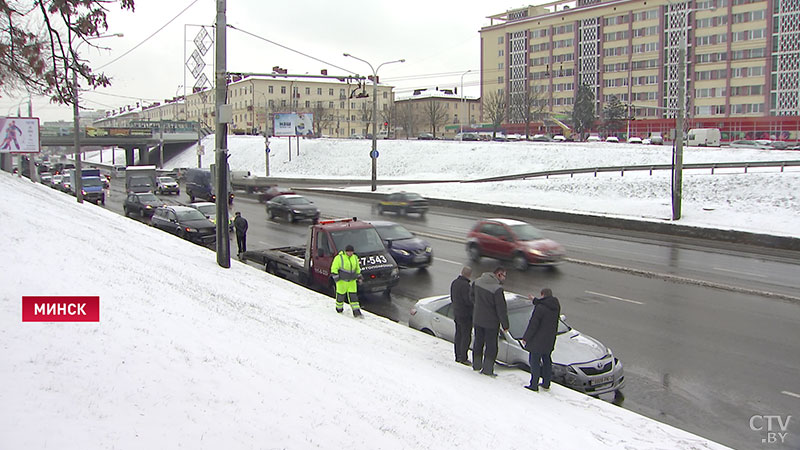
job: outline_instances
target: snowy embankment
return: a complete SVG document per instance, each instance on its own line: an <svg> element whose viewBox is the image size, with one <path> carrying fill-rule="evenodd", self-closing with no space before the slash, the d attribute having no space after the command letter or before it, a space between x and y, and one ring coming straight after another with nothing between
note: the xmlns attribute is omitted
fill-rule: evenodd
<svg viewBox="0 0 800 450"><path fill-rule="evenodd" d="M633 165L671 164L672 147L601 143L468 142L399 140L380 140L378 144L378 179L475 179L512 174L561 169ZM657 170L652 176L647 172L591 174L493 183L465 184L458 183L379 187L379 191L412 190L429 197L469 201L657 221L670 220L672 215L670 172ZM712 175L709 170L685 171L682 186L683 197L681 225L727 229L785 236L800 237L800 196L800 168L794 167L781 172L779 168L718 170ZM277 177L344 178L370 179L371 175L370 140L329 139L301 140L299 156L293 139L291 162L288 156L288 138L271 138L270 174ZM800 160L800 152L750 149L688 147L684 153L684 163ZM264 138L251 136L228 136L231 170L247 170L256 175L263 175L265 168ZM196 150L194 146L166 163L168 168L197 166ZM207 168L213 161L213 154L208 150L201 163ZM205 149L214 149L214 136L204 139ZM110 161L110 152L105 152L104 161ZM89 158L96 161L100 158L96 153ZM117 160L125 160L120 151Z"/></svg>
<svg viewBox="0 0 800 450"><path fill-rule="evenodd" d="M220 269L212 252L96 206L76 203L74 198L22 178L0 172L0 188L4 193L0 217L7 240L0 258L4 270L0 303L0 447L17 449L168 448L347 448L351 449L462 448L554 448L719 449L724 447L683 431L558 386L536 395L522 388L528 374L518 370L504 370L496 380L475 374L471 369L452 361L452 345L366 312L365 321L334 313L333 300L235 261L230 269ZM87 295L100 297L100 323L22 323L20 298L33 295Z"/></svg>

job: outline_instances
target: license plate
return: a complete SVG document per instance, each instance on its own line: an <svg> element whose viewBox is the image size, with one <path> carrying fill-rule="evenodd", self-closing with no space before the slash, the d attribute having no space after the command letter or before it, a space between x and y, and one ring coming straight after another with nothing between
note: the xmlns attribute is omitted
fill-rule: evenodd
<svg viewBox="0 0 800 450"><path fill-rule="evenodd" d="M613 376L606 376L598 378L591 380L590 381L590 385L598 385L605 384L613 382L614 378Z"/></svg>
<svg viewBox="0 0 800 450"><path fill-rule="evenodd" d="M424 262L428 260L428 257L425 255L418 255L413 258L414 262Z"/></svg>

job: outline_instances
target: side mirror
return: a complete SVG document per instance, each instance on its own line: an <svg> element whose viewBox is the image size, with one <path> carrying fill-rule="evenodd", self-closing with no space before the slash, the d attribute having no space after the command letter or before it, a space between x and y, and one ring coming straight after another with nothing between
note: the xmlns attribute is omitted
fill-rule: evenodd
<svg viewBox="0 0 800 450"><path fill-rule="evenodd" d="M560 315L560 320L565 321L566 321L566 316L563 314Z"/></svg>
<svg viewBox="0 0 800 450"><path fill-rule="evenodd" d="M387 243L387 248L392 248L392 240L388 240Z"/></svg>

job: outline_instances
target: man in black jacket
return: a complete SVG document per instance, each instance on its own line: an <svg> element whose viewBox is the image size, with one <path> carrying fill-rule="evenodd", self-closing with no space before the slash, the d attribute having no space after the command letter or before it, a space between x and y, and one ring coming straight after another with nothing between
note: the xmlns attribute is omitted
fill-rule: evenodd
<svg viewBox="0 0 800 450"><path fill-rule="evenodd" d="M506 332L509 327L509 321L504 293L501 284L506 280L506 270L502 267L497 267L492 274L487 272L473 282L474 310L473 316L475 335L475 340L473 348L473 370L480 370L482 374L495 377L493 370L498 351L498 338L500 325Z"/></svg>
<svg viewBox="0 0 800 450"><path fill-rule="evenodd" d="M242 217L241 212L237 211L235 214L235 218L233 223L235 230L237 240L238 252L237 256L241 257L241 254L246 251L246 234L248 227L248 223L246 219Z"/></svg>
<svg viewBox="0 0 800 450"><path fill-rule="evenodd" d="M456 328L454 341L455 357L455 361L466 365L470 364L467 354L470 345L473 317L474 301L470 281L472 270L469 266L462 267L461 273L451 284L450 290Z"/></svg>
<svg viewBox="0 0 800 450"><path fill-rule="evenodd" d="M537 299L529 296L534 305L534 311L524 334L521 340L525 349L529 352L529 362L531 370L531 379L529 385L525 386L528 390L537 391L540 374L542 378L542 386L545 390L549 389L552 376L552 365L551 354L554 348L560 314L560 305L558 299L553 296L551 289L545 287L541 292L542 298Z"/></svg>

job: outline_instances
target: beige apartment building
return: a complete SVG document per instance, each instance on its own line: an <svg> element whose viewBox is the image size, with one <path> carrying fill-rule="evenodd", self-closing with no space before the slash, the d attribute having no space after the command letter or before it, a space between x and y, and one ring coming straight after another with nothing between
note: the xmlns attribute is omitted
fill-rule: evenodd
<svg viewBox="0 0 800 450"><path fill-rule="evenodd" d="M436 137L452 138L462 130L470 131L480 122L480 105L479 99L459 95L457 89L442 89L436 88L430 89L416 89L410 97L395 99L396 129L395 137L416 137L422 133L430 133Z"/></svg>
<svg viewBox="0 0 800 450"><path fill-rule="evenodd" d="M656 0L580 0L571 2L562 1L511 10L489 17L491 24L481 29L482 99L497 92L507 98L509 126L523 121L512 106L533 93L547 102L547 111L557 115L571 111L578 86L587 85L595 94L598 115L613 96L630 105L634 132L669 131L678 112L678 91L679 69L685 67L685 112L688 127L715 127L723 130L723 138L760 138L765 134L786 139L798 139L800 98L800 3L796 0L702 0L680 1ZM682 49L686 52L683 61L679 56Z"/></svg>
<svg viewBox="0 0 800 450"><path fill-rule="evenodd" d="M349 137L353 135L365 135L372 132L373 86L370 80L345 79L341 81L333 78L322 80L312 78L259 76L242 78L228 85L228 102L232 107L233 120L229 125L229 132L239 134L272 133L272 114L298 112L313 114L315 133L323 136L336 137ZM214 107L215 97L214 88L186 95L186 120L201 122L213 129L214 123ZM377 84L378 132L386 131L385 123L392 123L391 113L393 102L392 86Z"/></svg>

